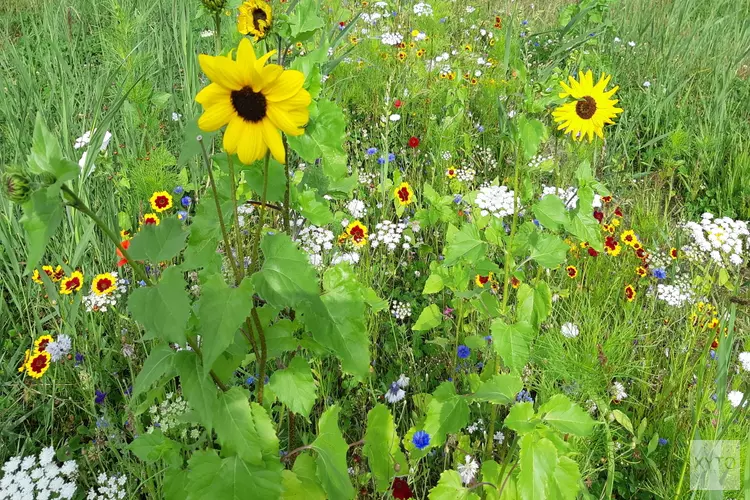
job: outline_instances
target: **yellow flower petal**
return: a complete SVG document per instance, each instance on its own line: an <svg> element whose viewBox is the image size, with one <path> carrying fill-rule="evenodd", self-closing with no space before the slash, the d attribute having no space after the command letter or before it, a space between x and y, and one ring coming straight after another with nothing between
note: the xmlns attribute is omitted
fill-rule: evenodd
<svg viewBox="0 0 750 500"><path fill-rule="evenodd" d="M204 107L208 107L216 103L224 101L230 98L231 91L216 83L211 83L197 94L195 98L196 102L201 103Z"/></svg>
<svg viewBox="0 0 750 500"><path fill-rule="evenodd" d="M246 123L241 117L237 116L231 119L225 131L223 139L223 145L226 152L232 154L236 153L240 139L245 135Z"/></svg>
<svg viewBox="0 0 750 500"><path fill-rule="evenodd" d="M199 63L203 71L211 81L220 85L230 90L239 90L244 86L243 77L243 73L236 62L227 57L219 56L210 56L202 54L199 57Z"/></svg>
<svg viewBox="0 0 750 500"><path fill-rule="evenodd" d="M227 101L214 104L213 106L206 108L204 112L198 120L198 125L201 130L208 132L212 132L217 130L228 123L233 118L237 115L229 99Z"/></svg>
<svg viewBox="0 0 750 500"><path fill-rule="evenodd" d="M238 147L237 152L241 162L248 165L251 164L264 156L268 148L263 141L263 131L261 122L257 123L245 122L245 130L241 138L238 143Z"/></svg>
<svg viewBox="0 0 750 500"><path fill-rule="evenodd" d="M265 93L267 101L276 102L284 101L296 96L304 84L305 78L304 74L298 71L292 70L288 70L276 78L272 87L268 89Z"/></svg>
<svg viewBox="0 0 750 500"><path fill-rule="evenodd" d="M285 163L285 151L280 132L268 118L261 121L264 141L268 146L275 160L283 164Z"/></svg>

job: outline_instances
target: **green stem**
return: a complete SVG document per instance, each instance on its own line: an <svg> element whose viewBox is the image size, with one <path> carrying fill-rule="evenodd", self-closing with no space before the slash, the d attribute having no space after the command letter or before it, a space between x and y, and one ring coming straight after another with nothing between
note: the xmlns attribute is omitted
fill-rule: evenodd
<svg viewBox="0 0 750 500"><path fill-rule="evenodd" d="M267 153L264 160L263 183L263 189L261 199L260 212L258 224L254 237L252 251L251 274L255 272L259 269L259 260L258 253L261 234L265 219L265 215L267 199L268 178L269 168L269 153Z"/></svg>
<svg viewBox="0 0 750 500"><path fill-rule="evenodd" d="M283 217L284 230L289 234L290 232L290 197L291 175L288 165L288 161L289 151L287 139L285 135L282 136L285 153L285 163L283 166L285 173L286 181L284 198Z"/></svg>
<svg viewBox="0 0 750 500"><path fill-rule="evenodd" d="M261 356L259 362L259 376L257 394L257 401L261 406L263 403L263 393L265 381L267 349L266 342L262 326L256 309L254 306L251 312L251 314L259 337L260 343Z"/></svg>
<svg viewBox="0 0 750 500"><path fill-rule="evenodd" d="M236 193L237 189L235 173L232 156L228 153L227 154L228 164L229 168L232 198L234 221L235 244L237 251L237 258L239 277L238 286L244 275L244 254L239 221L237 199Z"/></svg>
<svg viewBox="0 0 750 500"><path fill-rule="evenodd" d="M221 13L217 11L214 15L215 33L214 35L216 51L216 55L221 54L221 46L222 48L221 39Z"/></svg>
<svg viewBox="0 0 750 500"><path fill-rule="evenodd" d="M201 360L203 359L202 352L196 342L188 336L187 341L188 344ZM210 370L210 375L217 386L224 392L228 390L227 386L220 380L213 370Z"/></svg>

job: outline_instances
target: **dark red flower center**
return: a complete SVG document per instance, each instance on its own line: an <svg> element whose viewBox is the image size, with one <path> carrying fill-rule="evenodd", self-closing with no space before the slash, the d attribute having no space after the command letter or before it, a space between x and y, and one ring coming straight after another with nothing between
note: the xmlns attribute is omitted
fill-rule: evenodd
<svg viewBox="0 0 750 500"><path fill-rule="evenodd" d="M169 205L169 201L168 197L162 195L155 198L155 206L159 208L165 208Z"/></svg>
<svg viewBox="0 0 750 500"><path fill-rule="evenodd" d="M482 285L486 284L489 280L489 276L479 276L479 281Z"/></svg>
<svg viewBox="0 0 750 500"><path fill-rule="evenodd" d="M567 270L569 276L571 277L575 277L577 273L577 270L573 267L568 267Z"/></svg>
<svg viewBox="0 0 750 500"><path fill-rule="evenodd" d="M111 279L107 278L101 278L97 283L96 287L99 292L104 292L110 288L111 288L112 284L113 284Z"/></svg>
<svg viewBox="0 0 750 500"><path fill-rule="evenodd" d="M630 287L629 287L625 289L625 293L627 298L632 298L634 295L634 290Z"/></svg>
<svg viewBox="0 0 750 500"><path fill-rule="evenodd" d="M74 277L66 281L65 286L67 290L73 290L79 288L81 285L80 279L78 277Z"/></svg>
<svg viewBox="0 0 750 500"><path fill-rule="evenodd" d="M33 358L31 362L30 367L33 372L38 373L42 372L46 367L48 363L48 358L43 355L38 355Z"/></svg>
<svg viewBox="0 0 750 500"><path fill-rule="evenodd" d="M37 349L39 353L45 351L47 344L48 346L49 340L47 339L43 339L39 344Z"/></svg>
<svg viewBox="0 0 750 500"><path fill-rule="evenodd" d="M397 194L401 202L404 203L408 202L410 198L410 194L408 188L406 187L401 187L397 192Z"/></svg>
<svg viewBox="0 0 750 500"><path fill-rule="evenodd" d="M349 233L354 240L358 242L362 240L364 237L364 231L362 227L360 226L354 226L349 232Z"/></svg>
<svg viewBox="0 0 750 500"><path fill-rule="evenodd" d="M156 219L152 217L148 217L144 219L144 224L147 225L152 224L156 224Z"/></svg>

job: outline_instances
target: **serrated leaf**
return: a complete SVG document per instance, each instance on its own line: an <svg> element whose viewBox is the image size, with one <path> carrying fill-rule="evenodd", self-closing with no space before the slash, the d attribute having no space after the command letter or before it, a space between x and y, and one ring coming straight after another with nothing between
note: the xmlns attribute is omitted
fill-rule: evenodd
<svg viewBox="0 0 750 500"><path fill-rule="evenodd" d="M211 500L215 499L230 500L242 500L247 498L251 491L253 498L259 498L271 500L281 498L282 478L280 470L272 470L249 464L237 456L221 459L215 450L205 451L199 451L193 453L188 465L188 500Z"/></svg>
<svg viewBox="0 0 750 500"><path fill-rule="evenodd" d="M299 500L325 500L326 496L324 491L318 480L316 473L316 466L315 461L311 454L307 453L302 453L295 459L292 471L296 474L298 480L302 482L307 496Z"/></svg>
<svg viewBox="0 0 750 500"><path fill-rule="evenodd" d="M310 121L305 130L305 134L298 136L287 136L289 146L302 158L310 163L314 163L316 159L323 158L323 171L332 182L347 176L347 156L343 146L343 141L346 136L346 120L342 110L338 105L330 101L323 99L317 102L317 115L311 117Z"/></svg>
<svg viewBox="0 0 750 500"><path fill-rule="evenodd" d="M557 235L535 232L529 239L529 244L531 252L529 257L542 266L549 269L557 267L565 261L570 247Z"/></svg>
<svg viewBox="0 0 750 500"><path fill-rule="evenodd" d="M531 324L534 329L538 331L539 327L551 310L551 292L547 283L543 281L539 281L534 288L525 283L519 287L517 295L517 322L525 321Z"/></svg>
<svg viewBox="0 0 750 500"><path fill-rule="evenodd" d="M23 215L20 220L27 234L26 239L27 252L26 265L27 273L32 273L38 264L45 251L47 244L60 225L64 212L64 207L59 195L59 189L54 186L42 188L32 193L30 199L23 204Z"/></svg>
<svg viewBox="0 0 750 500"><path fill-rule="evenodd" d="M273 158L269 158L268 180L266 188L266 198L268 202L280 202L284 200L286 188L286 176L284 170L285 167ZM264 177L262 161L260 161L248 166L240 166L240 170L244 173L245 179L249 187L260 196L263 192L264 186Z"/></svg>
<svg viewBox="0 0 750 500"><path fill-rule="evenodd" d="M32 147L27 159L27 163L30 171L35 174L51 174L56 180L57 185L76 178L79 172L79 166L62 156L62 152L57 139L49 130L46 125L42 116L42 113L38 111L36 116L34 130L32 140Z"/></svg>
<svg viewBox="0 0 750 500"><path fill-rule="evenodd" d="M402 474L409 469L406 458L399 445L400 441L395 426L393 417L387 407L382 404L378 404L368 412L363 454L367 457L370 469L375 479L378 492L382 493L389 489L395 476Z"/></svg>
<svg viewBox="0 0 750 500"><path fill-rule="evenodd" d="M429 500L478 500L480 497L464 486L459 473L453 470L444 470L441 474L438 484L431 490L428 496Z"/></svg>
<svg viewBox="0 0 750 500"><path fill-rule="evenodd" d="M444 286L443 277L436 273L432 273L427 279L422 293L425 295L437 293L443 290Z"/></svg>
<svg viewBox="0 0 750 500"><path fill-rule="evenodd" d="M260 445L261 441L255 423L249 401L249 395L247 391L238 387L234 387L219 395L219 399L214 412L214 425L218 439L224 454L235 454L251 464L259 465L263 463Z"/></svg>
<svg viewBox="0 0 750 500"><path fill-rule="evenodd" d="M210 429L212 426L214 411L217 400L217 390L215 384L205 375L199 358L195 352L184 350L177 353L174 362L178 374L185 399L189 403L191 408L199 415L203 426Z"/></svg>
<svg viewBox="0 0 750 500"><path fill-rule="evenodd" d="M316 394L316 385L309 365L305 359L300 356L295 356L285 369L275 371L270 378L270 386L280 401L284 404L293 412L308 417L317 397Z"/></svg>
<svg viewBox="0 0 750 500"><path fill-rule="evenodd" d="M553 473L553 481L551 484L550 497L555 499L566 500L575 500L578 496L580 489L580 482L581 478L578 465L575 461L568 457L564 456L559 456L556 467Z"/></svg>
<svg viewBox="0 0 750 500"><path fill-rule="evenodd" d="M556 195L548 194L533 206L533 212L536 218L544 227L553 231L557 231L568 219L568 212L562 200Z"/></svg>
<svg viewBox="0 0 750 500"><path fill-rule="evenodd" d="M516 395L523 387L523 383L520 377L516 375L506 374L498 374L482 384L472 397L473 399L488 402L495 404L507 404L515 400Z"/></svg>
<svg viewBox="0 0 750 500"><path fill-rule="evenodd" d="M557 451L553 443L545 438L540 438L534 434L527 434L520 439L519 466L520 470L517 486L522 500L546 500L549 496L550 485L557 462Z"/></svg>
<svg viewBox="0 0 750 500"><path fill-rule="evenodd" d="M443 317L442 313L436 304L432 304L425 308L424 308L416 322L412 328L415 331L422 331L429 330L438 326L442 323Z"/></svg>
<svg viewBox="0 0 750 500"><path fill-rule="evenodd" d="M329 224L333 219L333 215L329 208L328 202L317 194L314 190L306 190L299 194L298 200L300 213L312 223L319 226L323 226Z"/></svg>
<svg viewBox="0 0 750 500"><path fill-rule="evenodd" d="M163 272L161 280L155 286L141 287L132 292L128 300L128 308L134 320L142 324L147 332L146 339L159 338L165 341L184 345L186 341L185 331L190 313L190 304L182 272L176 265L168 268Z"/></svg>
<svg viewBox="0 0 750 500"><path fill-rule="evenodd" d="M349 477L346 458L348 446L341 434L338 424L339 407L334 405L324 412L318 423L318 436L311 445L312 449L316 452L317 476L329 498L342 499L349 499L354 498L355 493Z"/></svg>
<svg viewBox="0 0 750 500"><path fill-rule="evenodd" d="M524 433L532 431L540 420L535 416L532 402L521 402L513 405L508 415L504 421L504 426L519 433Z"/></svg>
<svg viewBox="0 0 750 500"><path fill-rule="evenodd" d="M259 296L276 308L296 307L304 301L315 301L318 297L318 281L314 267L310 264L308 255L299 249L289 237L282 233L268 234L264 237L260 245L265 260L260 271L253 275L252 281Z"/></svg>
<svg viewBox="0 0 750 500"><path fill-rule="evenodd" d="M534 330L528 322L524 321L510 325L498 318L491 323L492 342L496 353L501 356L504 364L512 370L517 372L521 371L528 361L530 353L530 345L533 335Z"/></svg>
<svg viewBox="0 0 750 500"><path fill-rule="evenodd" d="M600 252L603 251L603 245L601 228L597 220L593 217L591 208L584 211L582 207L582 201L579 199L579 207L575 212L570 215L569 219L565 224L565 229L581 241L588 242L591 247Z"/></svg>
<svg viewBox="0 0 750 500"><path fill-rule="evenodd" d="M460 432L459 431L468 424L469 410L466 399L456 394L455 388L451 382L443 382L433 394L433 397L428 406L424 429L431 437L430 444L431 448L441 445L445 440L447 434Z"/></svg>
<svg viewBox="0 0 750 500"><path fill-rule="evenodd" d="M318 15L319 8L317 3L313 0L302 0L296 6L289 18L289 22L291 33L291 37L295 40L303 40L310 37L315 31L324 26L323 20Z"/></svg>
<svg viewBox="0 0 750 500"><path fill-rule="evenodd" d="M162 459L172 463L178 462L182 465L182 458L178 455L181 448L181 444L164 436L161 430L157 428L150 433L145 433L138 436L127 448L133 452L138 458L147 463L153 463Z"/></svg>
<svg viewBox="0 0 750 500"><path fill-rule="evenodd" d="M557 394L539 408L539 412L542 416L542 420L555 428L561 432L574 434L580 436L589 436L593 430L595 423L589 414L577 405L572 402L564 395Z"/></svg>
<svg viewBox="0 0 750 500"><path fill-rule="evenodd" d="M175 370L173 362L175 355L175 351L166 345L158 345L153 348L148 356L136 378L131 395L131 399L134 400L142 393L150 388L156 381L169 374L173 374Z"/></svg>
<svg viewBox="0 0 750 500"><path fill-rule="evenodd" d="M170 260L175 257L183 250L188 233L183 228L183 224L173 217L164 219L159 225L148 225L142 228L132 239L128 251L133 259L137 261L145 261L156 263Z"/></svg>
<svg viewBox="0 0 750 500"><path fill-rule="evenodd" d="M482 241L479 231L473 224L464 224L459 231L454 232L453 237L448 239L449 243L446 245L443 265L447 266L451 266L462 260L472 263L481 259L486 255L488 246L486 242ZM451 226L455 230L455 227Z"/></svg>
<svg viewBox="0 0 750 500"><path fill-rule="evenodd" d="M218 272L221 267L221 255L217 253L218 243L222 240L221 227L215 201L212 190L208 190L203 195L194 215L191 219L189 238L181 267L186 270L201 268L208 268ZM231 186L226 177L219 176L219 171L215 168L214 175L217 185L217 189L222 215L225 223L228 228L232 214Z"/></svg>

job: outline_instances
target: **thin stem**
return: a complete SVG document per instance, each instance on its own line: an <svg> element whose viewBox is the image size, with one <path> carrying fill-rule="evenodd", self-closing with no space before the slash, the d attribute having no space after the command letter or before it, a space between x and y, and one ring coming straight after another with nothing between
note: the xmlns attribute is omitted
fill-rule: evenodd
<svg viewBox="0 0 750 500"><path fill-rule="evenodd" d="M214 35L216 55L219 55L221 52L221 13L217 11L214 15L215 33Z"/></svg>
<svg viewBox="0 0 750 500"><path fill-rule="evenodd" d="M257 343L252 333L253 329L249 321L249 316L245 321L246 328L241 328L242 332L251 345L253 352L259 361L260 355L258 348Z"/></svg>
<svg viewBox="0 0 750 500"><path fill-rule="evenodd" d="M224 392L228 390L227 386L220 380L213 370L210 370L210 375L217 386ZM192 339L188 337L187 342L195 353L203 360L202 353L196 342Z"/></svg>
<svg viewBox="0 0 750 500"><path fill-rule="evenodd" d="M256 308L252 308L251 315L259 337L261 354L259 362L259 377L257 393L257 398L258 404L263 404L263 394L265 381L266 369L267 347L264 333Z"/></svg>
<svg viewBox="0 0 750 500"><path fill-rule="evenodd" d="M290 232L290 197L291 175L288 165L288 160L289 150L286 136L284 134L283 139L283 143L285 151L285 163L283 166L285 173L286 181L284 198L283 217L284 230L289 234Z"/></svg>
<svg viewBox="0 0 750 500"><path fill-rule="evenodd" d="M254 236L252 252L251 274L255 272L259 269L259 260L258 255L261 233L264 224L267 199L268 176L269 168L269 153L267 153L264 160L263 183L263 189L261 197L260 214L257 228Z"/></svg>
<svg viewBox="0 0 750 500"><path fill-rule="evenodd" d="M237 283L241 280L240 277L239 271L232 255L230 243L221 208L219 199L218 192L213 174L212 164L202 139L201 137L198 141L200 144L204 160L208 170L209 179L218 216L225 249L225 253L230 263Z"/></svg>
<svg viewBox="0 0 750 500"><path fill-rule="evenodd" d="M290 460L293 456L303 451L310 449L312 449L312 445L306 445L297 448L286 454L282 459L282 460L286 461Z"/></svg>
<svg viewBox="0 0 750 500"><path fill-rule="evenodd" d="M270 203L265 203L265 207L279 211L283 211L285 209L281 206ZM262 207L264 204L259 201L251 200L247 200L246 203L248 203L254 206Z"/></svg>
<svg viewBox="0 0 750 500"><path fill-rule="evenodd" d="M236 192L237 187L236 185L235 170L233 164L233 160L231 155L227 153L228 164L229 168L232 198L234 221L235 243L237 251L237 255L239 278L237 286L244 276L244 254L240 228Z"/></svg>

